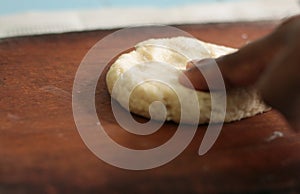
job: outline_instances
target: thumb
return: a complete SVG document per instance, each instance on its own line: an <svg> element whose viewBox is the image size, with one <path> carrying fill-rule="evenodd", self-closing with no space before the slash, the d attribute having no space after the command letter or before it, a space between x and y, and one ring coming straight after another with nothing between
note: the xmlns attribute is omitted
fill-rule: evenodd
<svg viewBox="0 0 300 194"><path fill-rule="evenodd" d="M211 59L207 58L209 59L204 59L197 61L198 60L190 61L187 65L187 70L182 73L179 77L179 82L185 86L191 88L198 90L208 91L209 89L207 82L208 77L217 77L216 72L218 71L214 71L212 67L214 66L215 68L219 65L217 65L215 59ZM215 84L214 89L217 89L217 86Z"/></svg>
<svg viewBox="0 0 300 194"><path fill-rule="evenodd" d="M282 48L282 36L280 32L275 32L266 37L251 43L243 47L239 50L231 54L220 57L216 59L205 59L191 62L187 64L188 69L179 77L179 82L185 86L190 87L187 80L183 78L186 77L190 80L195 89L200 90L207 91L209 88L205 78L202 71L203 69L210 76L216 76L212 69L211 71L210 65L217 64L222 75L227 89L234 87L240 87L249 85L253 84L257 81L268 64L274 60L275 56ZM218 89L217 85L209 89Z"/></svg>

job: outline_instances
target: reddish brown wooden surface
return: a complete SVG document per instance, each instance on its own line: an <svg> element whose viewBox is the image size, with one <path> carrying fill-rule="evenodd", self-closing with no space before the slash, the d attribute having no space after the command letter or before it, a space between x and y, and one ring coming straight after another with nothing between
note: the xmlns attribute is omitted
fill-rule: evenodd
<svg viewBox="0 0 300 194"><path fill-rule="evenodd" d="M81 139L76 129L72 114L71 98L72 86L75 74L80 62L88 50L99 40L113 31L96 31L92 32L73 33L5 39L0 41L0 193L152 193L263 193L300 193L300 135L291 130L280 115L274 110L267 113L237 122L224 125L222 132L213 148L204 157L196 154L207 126L200 126L193 141L181 155L171 162L159 168L143 171L132 171L119 169L109 165L100 160L90 152ZM211 42L237 47L244 45L247 41L255 39L271 31L274 27L275 23L252 23L189 25L179 26L179 28L187 31L196 37ZM175 124L169 123L158 132L147 137L137 137L120 130L114 119L110 109L110 99L102 76L99 83L96 97L99 116L103 125L112 138L121 144L134 148L145 149L156 146L168 140L176 128ZM281 131L284 136L271 141L266 141L276 131ZM102 52L110 52L109 49Z"/></svg>

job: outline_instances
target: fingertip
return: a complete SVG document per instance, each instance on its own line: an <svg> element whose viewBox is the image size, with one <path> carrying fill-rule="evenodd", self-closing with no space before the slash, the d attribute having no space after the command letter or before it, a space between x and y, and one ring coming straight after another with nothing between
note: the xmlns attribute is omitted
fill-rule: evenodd
<svg viewBox="0 0 300 194"><path fill-rule="evenodd" d="M195 67L195 61L191 60L193 61L189 61L186 66L186 69L189 69Z"/></svg>
<svg viewBox="0 0 300 194"><path fill-rule="evenodd" d="M205 79L199 70L195 65L194 67L187 69L189 70L182 71L182 72L179 77L179 82L183 85L189 88L198 90L207 91L208 89L207 83L206 83Z"/></svg>
<svg viewBox="0 0 300 194"><path fill-rule="evenodd" d="M199 59L201 60L196 59L189 61L188 62L186 66L186 68L187 70L197 66L198 65L204 64L211 60L210 58L207 58L203 59Z"/></svg>

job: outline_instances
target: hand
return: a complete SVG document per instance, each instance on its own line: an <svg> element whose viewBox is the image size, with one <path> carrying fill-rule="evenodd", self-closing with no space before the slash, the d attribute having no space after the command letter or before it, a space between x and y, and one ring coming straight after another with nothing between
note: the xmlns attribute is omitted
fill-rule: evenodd
<svg viewBox="0 0 300 194"><path fill-rule="evenodd" d="M209 63L217 63L223 76L226 88L243 87L250 85L256 85L265 102L283 113L283 114L294 128L300 130L300 44L300 15L291 18L284 22L271 34L247 45L236 52L216 59L206 59L198 61L193 61L186 65L188 69L183 73L189 78L195 89L207 91L208 87L205 79L196 66L200 67L203 66L209 67ZM179 80L183 85L188 86L188 85L181 76ZM219 89L217 88L209 88L212 89Z"/></svg>

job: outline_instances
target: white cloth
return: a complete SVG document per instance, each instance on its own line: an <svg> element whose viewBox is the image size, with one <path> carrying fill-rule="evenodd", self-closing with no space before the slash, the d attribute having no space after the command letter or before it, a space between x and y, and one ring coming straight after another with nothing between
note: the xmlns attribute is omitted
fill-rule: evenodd
<svg viewBox="0 0 300 194"><path fill-rule="evenodd" d="M68 11L50 12L33 12L4 16L0 16L0 38L28 35L51 33L57 33L88 30L102 29L121 28L130 26L154 24L185 24L196 23L219 22L251 21L260 20L270 20L279 19L300 13L299 1L295 0L247 0L245 1L198 4L183 6L165 8L149 7L121 8L106 8L91 10Z"/></svg>

